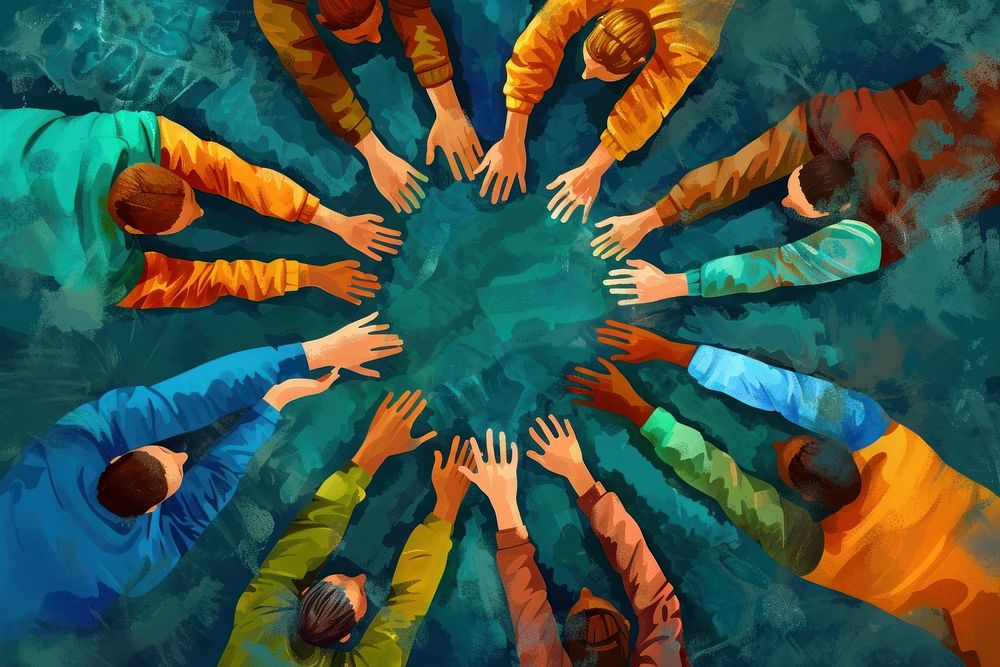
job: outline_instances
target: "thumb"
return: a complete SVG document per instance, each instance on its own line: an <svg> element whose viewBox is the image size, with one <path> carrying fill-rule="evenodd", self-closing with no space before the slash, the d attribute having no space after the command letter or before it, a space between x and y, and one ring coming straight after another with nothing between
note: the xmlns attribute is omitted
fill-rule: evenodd
<svg viewBox="0 0 1000 667"><path fill-rule="evenodd" d="M442 466L442 456L440 450L434 450L434 461L435 469L440 469Z"/></svg>
<svg viewBox="0 0 1000 667"><path fill-rule="evenodd" d="M525 452L525 453L528 458L534 461L544 468L546 468L543 461L543 457L535 450L529 450Z"/></svg>
<svg viewBox="0 0 1000 667"><path fill-rule="evenodd" d="M426 151L425 162L428 166L432 164L436 147L436 144L429 138L428 138Z"/></svg>
<svg viewBox="0 0 1000 667"><path fill-rule="evenodd" d="M564 180L564 176L560 175L554 180L545 187L548 191L553 189Z"/></svg>
<svg viewBox="0 0 1000 667"><path fill-rule="evenodd" d="M471 481L474 482L474 476L472 472L468 467L464 466L459 466L458 471L464 476Z"/></svg>

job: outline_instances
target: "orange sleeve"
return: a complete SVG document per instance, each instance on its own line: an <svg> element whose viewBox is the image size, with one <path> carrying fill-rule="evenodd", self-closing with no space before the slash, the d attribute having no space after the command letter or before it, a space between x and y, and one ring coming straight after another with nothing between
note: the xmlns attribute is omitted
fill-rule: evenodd
<svg viewBox="0 0 1000 667"><path fill-rule="evenodd" d="M118 305L122 307L141 308L196 308L210 305L223 296L233 296L253 301L261 301L299 289L299 262L281 259L270 262L246 260L204 262L171 258L156 252L145 252L146 266L138 283Z"/></svg>
<svg viewBox="0 0 1000 667"><path fill-rule="evenodd" d="M420 85L425 88L432 88L443 84L452 79L453 71L443 30L432 11L429 0L389 0L388 6L392 24L403 43L406 56L411 60L415 74Z"/></svg>
<svg viewBox="0 0 1000 667"><path fill-rule="evenodd" d="M552 86L563 57L567 41L595 14L607 9L611 3L606 0L588 2L584 0L548 0L532 19L515 43L512 55L506 66L507 79L503 90L508 111L530 115L534 105L540 102L545 92Z"/></svg>
<svg viewBox="0 0 1000 667"><path fill-rule="evenodd" d="M161 138L161 165L183 179L195 189L223 196L255 210L260 214L289 221L310 222L319 204L319 199L281 173L247 163L229 149L217 143L203 140L182 126L160 116L158 122Z"/></svg>

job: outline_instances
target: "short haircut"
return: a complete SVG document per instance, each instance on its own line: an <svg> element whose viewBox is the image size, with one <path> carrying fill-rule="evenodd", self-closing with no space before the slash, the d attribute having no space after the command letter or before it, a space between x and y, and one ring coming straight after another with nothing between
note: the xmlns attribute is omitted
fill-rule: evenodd
<svg viewBox="0 0 1000 667"><path fill-rule="evenodd" d="M788 442L798 445L798 451L789 459L788 478L800 492L830 509L835 511L851 503L861 494L861 475L850 451L845 444L832 440L810 436L800 436Z"/></svg>
<svg viewBox="0 0 1000 667"><path fill-rule="evenodd" d="M627 74L642 64L653 46L654 34L651 20L645 12L634 9L616 9L608 12L599 18L597 23L585 42L585 47L589 55L597 62L614 74Z"/></svg>
<svg viewBox="0 0 1000 667"><path fill-rule="evenodd" d="M852 189L855 173L850 160L836 158L827 154L822 154L811 159L803 165L799 175L800 187L806 199L818 212L836 212L852 201Z"/></svg>
<svg viewBox="0 0 1000 667"><path fill-rule="evenodd" d="M630 645L628 628L622 626L617 616L606 609L591 609L586 611L574 613L566 619L563 632L563 644L567 655L574 666L603 667L622 667L629 664Z"/></svg>
<svg viewBox="0 0 1000 667"><path fill-rule="evenodd" d="M142 451L131 451L123 455L106 467L98 481L97 494L98 501L108 510L121 517L133 517L142 515L165 499L167 494L167 485L165 469L156 458Z"/></svg>
<svg viewBox="0 0 1000 667"><path fill-rule="evenodd" d="M311 645L325 647L339 643L356 625L355 610L345 594L343 586L334 584L328 581L322 580L311 587L302 598L298 618L298 633L302 640Z"/></svg>
<svg viewBox="0 0 1000 667"><path fill-rule="evenodd" d="M358 27L370 17L375 8L375 3L380 0L318 0L318 4L324 25L333 31L350 29Z"/></svg>
<svg viewBox="0 0 1000 667"><path fill-rule="evenodd" d="M115 222L121 227L128 226L145 234L156 234L168 230L177 222L183 207L186 194L185 182L181 178L164 168L148 163L143 163L126 168L113 182L108 195L108 209Z"/></svg>

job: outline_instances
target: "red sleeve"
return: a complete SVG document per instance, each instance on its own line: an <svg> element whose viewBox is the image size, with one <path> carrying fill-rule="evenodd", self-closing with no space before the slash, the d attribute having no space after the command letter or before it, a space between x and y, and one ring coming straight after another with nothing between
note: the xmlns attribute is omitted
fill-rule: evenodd
<svg viewBox="0 0 1000 667"><path fill-rule="evenodd" d="M520 664L524 667L549 666L570 667L570 662L563 649L553 613L547 598L546 586L536 562L536 550L529 540L526 528L522 527L497 532L497 562L499 574L507 597Z"/></svg>
<svg viewBox="0 0 1000 667"><path fill-rule="evenodd" d="M639 624L637 642L631 661L631 665L682 666L688 667L689 663L683 641L679 602L672 585L668 581L646 543L639 526L627 512L616 494L607 492L602 484L598 483L578 499L579 506L589 519L593 530L612 566L619 572Z"/></svg>

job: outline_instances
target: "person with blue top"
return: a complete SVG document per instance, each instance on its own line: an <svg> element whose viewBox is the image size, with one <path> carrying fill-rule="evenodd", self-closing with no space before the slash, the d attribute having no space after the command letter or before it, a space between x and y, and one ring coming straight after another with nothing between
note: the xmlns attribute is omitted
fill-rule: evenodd
<svg viewBox="0 0 1000 667"><path fill-rule="evenodd" d="M161 582L230 500L253 455L274 432L282 409L288 402L327 390L345 369L372 378L379 374L364 364L402 352L403 341L383 324L373 324L377 312L319 339L276 347L262 347L225 356L154 385L115 389L67 414L43 437L32 443L0 483L0 514L6 518L0 527L0 587L8 597L0 609L0 639L15 639L25 635L68 628L96 626L104 609L120 596L139 597ZM161 444L169 439L205 427L225 415L248 408L235 425L209 453L185 471L189 455L172 451ZM310 378L318 369L332 369L317 379Z"/></svg>
<svg viewBox="0 0 1000 667"><path fill-rule="evenodd" d="M598 342L623 350L611 360L632 363L660 360L681 366L702 386L759 409L777 413L810 433L774 443L779 478L805 500L822 506L826 516L817 522L803 506L782 497L773 485L744 471L727 452L707 442L697 430L679 422L668 410L648 404L613 364L601 358L605 373L577 366L566 391L585 397L574 402L628 417L655 448L655 453L688 485L714 499L729 518L773 558L798 576L876 606L934 635L968 665L1000 665L1000 645L990 629L1000 615L1000 577L996 575L995 556L1000 545L1000 504L995 493L946 464L920 436L889 417L873 398L818 378L782 369L731 351L670 341L639 327L608 320L607 327L597 328Z"/></svg>

